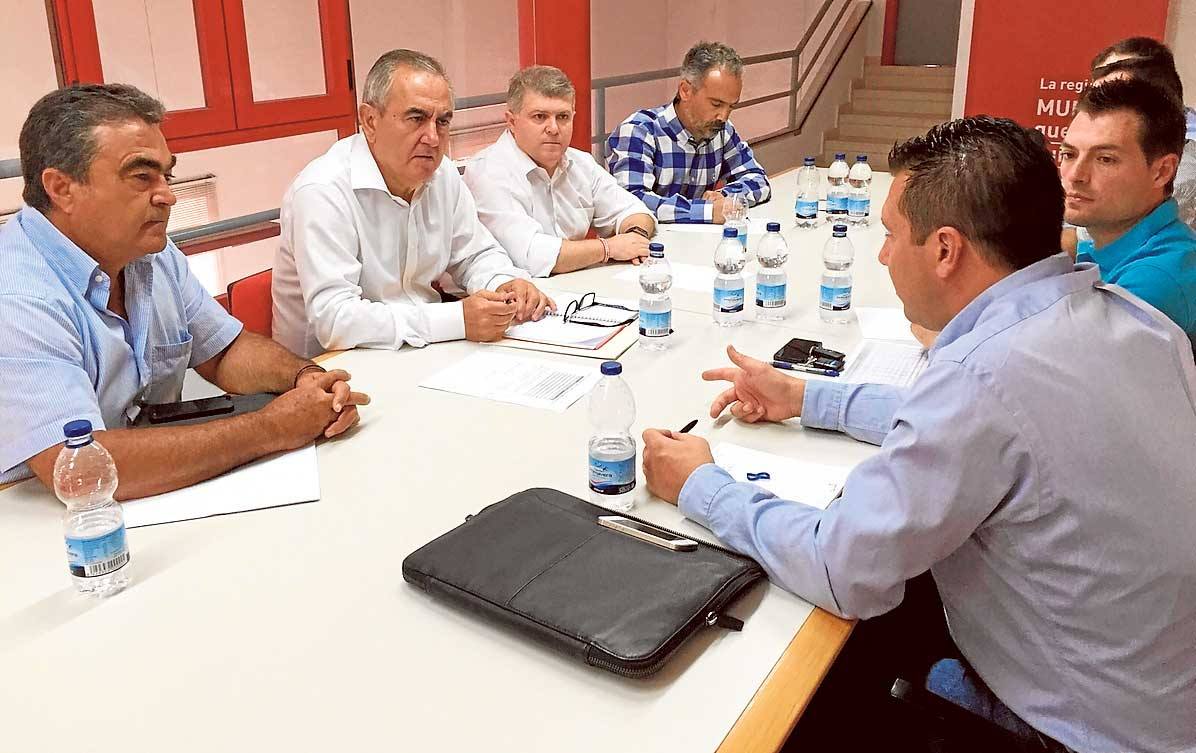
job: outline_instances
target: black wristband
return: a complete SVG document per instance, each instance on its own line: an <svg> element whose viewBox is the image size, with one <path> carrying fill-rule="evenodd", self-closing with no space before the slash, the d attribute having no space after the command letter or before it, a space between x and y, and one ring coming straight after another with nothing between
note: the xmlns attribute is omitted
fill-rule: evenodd
<svg viewBox="0 0 1196 753"><path fill-rule="evenodd" d="M314 363L308 363L296 373L293 382L293 388L297 387L299 378L306 372L313 369L326 373L326 369L319 365Z"/></svg>
<svg viewBox="0 0 1196 753"><path fill-rule="evenodd" d="M631 226L627 232L634 233L641 235L644 239L650 240L651 234L645 229L639 226Z"/></svg>

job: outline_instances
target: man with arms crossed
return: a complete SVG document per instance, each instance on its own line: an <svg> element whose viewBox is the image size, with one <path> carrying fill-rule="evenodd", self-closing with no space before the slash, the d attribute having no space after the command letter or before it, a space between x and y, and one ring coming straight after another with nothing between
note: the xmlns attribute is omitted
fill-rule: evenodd
<svg viewBox="0 0 1196 753"><path fill-rule="evenodd" d="M143 497L194 484L267 454L297 448L317 438L339 435L359 420L356 405L368 403L368 396L350 391L346 371L327 371L246 330L216 303L191 274L185 257L166 236L167 219L176 200L168 182L175 161L159 128L165 111L158 101L129 85L77 85L49 93L33 106L19 136L26 206L0 232L0 380L6 388L0 420L0 483L35 475L49 487L65 422L87 418L118 465L120 500ZM125 428L141 405L178 401L188 366L224 390L237 393L276 392L281 394L260 411L192 426Z"/></svg>
<svg viewBox="0 0 1196 753"><path fill-rule="evenodd" d="M519 267L536 276L563 273L611 261L638 261L648 255L648 241L656 225L646 206L618 184L587 152L568 147L573 135L575 89L563 71L551 66L533 66L514 74L508 88L507 129L495 144L483 150L469 163L464 178L477 203L478 216ZM585 239L592 228L598 238Z"/></svg>
<svg viewBox="0 0 1196 753"><path fill-rule="evenodd" d="M368 74L359 111L362 132L339 141L302 171L287 191L281 207L281 242L275 258L273 281L273 337L294 351L310 355L326 350L364 347L393 349L455 339L499 340L511 322L537 319L556 305L527 280L528 274L516 267L478 220L472 197L445 153L453 111L452 91L441 63L422 53L399 48L381 56ZM445 272L470 295L462 301L444 302L433 283Z"/></svg>
<svg viewBox="0 0 1196 753"><path fill-rule="evenodd" d="M1057 247L1064 200L1054 161L1034 134L1007 120L980 117L953 121L892 149L894 182L881 213L887 236L880 253L910 321L941 332L926 370L911 389L797 380L728 348L736 367L707 371L702 378L733 383L712 404L712 417L725 410L748 422L800 417L804 427L838 430L882 447L849 475L841 496L824 510L780 499L752 483L739 483L713 463L708 444L700 437L650 429L645 432L644 470L649 488L732 547L758 560L776 583L835 614L869 619L901 604L907 580L929 570L940 591L952 637L966 662L942 662L932 671L930 689L983 714L1044 750L1196 752L1196 586L1195 466L1190 457L1196 429L1196 372L1188 339L1173 322L1116 286L1105 286L1092 265L1075 266Z"/></svg>
<svg viewBox="0 0 1196 753"><path fill-rule="evenodd" d="M733 49L720 43L700 42L687 52L680 70L681 80L672 104L635 112L608 137L608 167L619 183L642 200L661 222L724 224L729 192L743 192L750 207L769 199L772 191L764 171L728 119L732 109L741 99L743 62Z"/></svg>

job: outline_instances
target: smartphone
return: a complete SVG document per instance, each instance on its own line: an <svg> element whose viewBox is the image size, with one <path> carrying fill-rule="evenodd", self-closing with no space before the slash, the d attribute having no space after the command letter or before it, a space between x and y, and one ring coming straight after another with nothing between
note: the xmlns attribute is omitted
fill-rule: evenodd
<svg viewBox="0 0 1196 753"><path fill-rule="evenodd" d="M783 361L790 363L804 363L810 356L813 349L821 346L821 342L797 338L793 338L774 354L774 360Z"/></svg>
<svg viewBox="0 0 1196 753"><path fill-rule="evenodd" d="M146 406L145 410L150 424L157 425L188 419L211 417L226 414L231 414L234 410L233 398L229 395L222 395L218 397Z"/></svg>
<svg viewBox="0 0 1196 753"><path fill-rule="evenodd" d="M697 542L647 524L621 516L611 515L598 517L599 524L625 534L674 551L695 551L698 546Z"/></svg>

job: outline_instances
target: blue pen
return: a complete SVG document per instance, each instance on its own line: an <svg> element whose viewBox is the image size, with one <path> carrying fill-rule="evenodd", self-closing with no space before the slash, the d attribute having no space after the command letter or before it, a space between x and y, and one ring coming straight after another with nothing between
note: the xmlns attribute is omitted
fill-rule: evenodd
<svg viewBox="0 0 1196 753"><path fill-rule="evenodd" d="M810 366L774 360L770 362L773 367L785 370L816 374L831 377L836 377L840 376L840 371L813 366Z"/></svg>

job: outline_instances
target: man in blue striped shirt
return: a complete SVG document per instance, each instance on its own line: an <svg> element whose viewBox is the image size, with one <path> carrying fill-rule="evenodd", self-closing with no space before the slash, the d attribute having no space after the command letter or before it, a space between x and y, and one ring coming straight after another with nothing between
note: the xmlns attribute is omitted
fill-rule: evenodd
<svg viewBox="0 0 1196 753"><path fill-rule="evenodd" d="M672 105L636 111L611 134L608 141L608 167L619 183L645 203L661 222L724 224L729 192L743 192L750 207L769 199L772 192L764 170L729 121L730 111L741 99L743 62L733 49L720 43L700 42L688 51L681 68L681 80Z"/></svg>
<svg viewBox="0 0 1196 753"><path fill-rule="evenodd" d="M88 419L118 466L120 500L148 496L193 484L270 453L297 448L321 436L333 437L358 422L357 404L368 402L368 396L349 392L347 372L326 370L249 331L220 307L190 273L186 259L165 233L175 197L168 182L175 163L159 126L165 112L161 103L130 85L77 85L46 94L30 111L19 137L26 206L0 232L0 379L6 394L0 405L0 483L36 476L49 487L66 421ZM178 401L188 367L226 391L241 393L275 392L280 396L259 411L194 425L129 429L127 423L141 405Z"/></svg>

